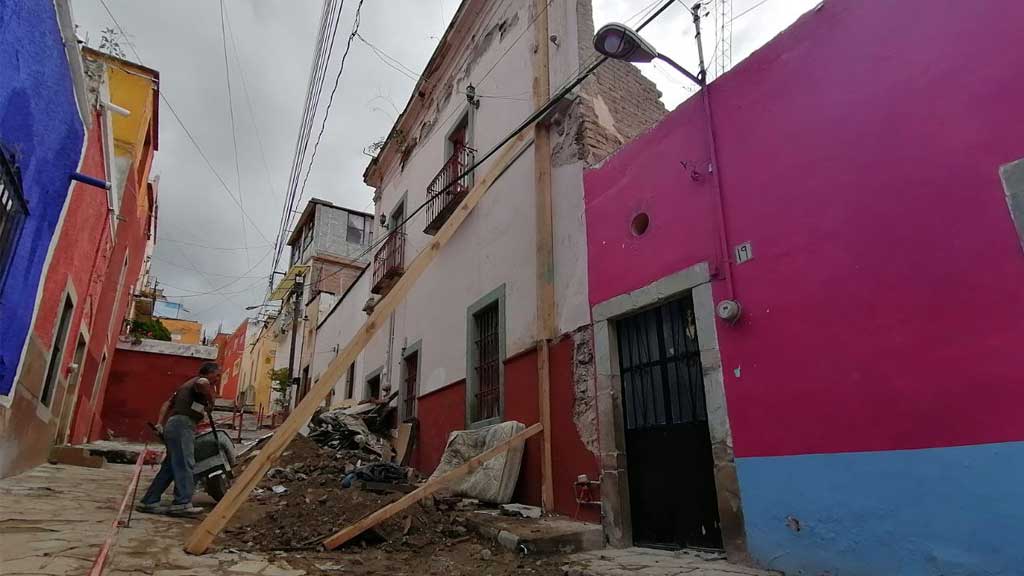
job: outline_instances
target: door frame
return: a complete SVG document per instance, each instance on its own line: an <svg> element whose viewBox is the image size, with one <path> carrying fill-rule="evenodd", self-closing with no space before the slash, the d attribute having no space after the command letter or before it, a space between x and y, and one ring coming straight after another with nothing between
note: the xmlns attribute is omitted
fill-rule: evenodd
<svg viewBox="0 0 1024 576"><path fill-rule="evenodd" d="M734 459L732 437L727 411L709 264L703 262L657 280L641 288L594 305L591 311L594 324L594 342L602 483L601 493L604 531L609 542L614 547L633 546L622 391L615 324L617 319L685 295L692 295L703 374L723 545L730 560L745 561L748 557L740 492Z"/></svg>
<svg viewBox="0 0 1024 576"><path fill-rule="evenodd" d="M89 335L87 330L83 325L79 330L71 358L71 365L75 365L80 344L82 351L82 358L77 363L77 368L74 373L70 375L65 385L65 395L58 415L57 426L57 434L55 438L55 445L62 445L68 442L77 416L79 393L84 367L88 354Z"/></svg>

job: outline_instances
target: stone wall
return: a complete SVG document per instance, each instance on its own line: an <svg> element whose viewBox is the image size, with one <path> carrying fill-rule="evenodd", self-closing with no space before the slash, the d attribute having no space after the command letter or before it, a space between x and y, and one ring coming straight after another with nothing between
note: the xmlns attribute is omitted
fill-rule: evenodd
<svg viewBox="0 0 1024 576"><path fill-rule="evenodd" d="M661 94L653 81L646 78L637 67L627 62L607 60L582 85L579 97L569 116L571 124L578 126L575 141L576 159L582 160L589 166L599 163L628 141L644 133L660 120L668 112L660 100ZM577 0L577 21L579 44L579 57L582 69L599 56L591 44L595 33L591 0Z"/></svg>

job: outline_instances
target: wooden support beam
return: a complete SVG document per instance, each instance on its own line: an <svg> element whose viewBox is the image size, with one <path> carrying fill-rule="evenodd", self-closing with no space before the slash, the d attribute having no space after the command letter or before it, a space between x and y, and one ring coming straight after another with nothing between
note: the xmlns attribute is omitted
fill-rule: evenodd
<svg viewBox="0 0 1024 576"><path fill-rule="evenodd" d="M550 131L547 123L539 122L534 125L534 154L536 209L536 266L539 416L545 430L542 442L542 507L550 512L554 506L551 447L549 342L556 336L553 239L553 225L551 189L551 152ZM540 110L550 98L550 79L548 7L549 0L534 0L535 27L532 95L535 108Z"/></svg>
<svg viewBox="0 0 1024 576"><path fill-rule="evenodd" d="M396 501L370 514L353 524L345 528L323 541L323 547L329 550L339 547L369 529L394 516L416 503L476 470L484 463L520 444L543 430L542 424L537 423L516 434L504 442L470 459L460 466L435 479L428 482Z"/></svg>
<svg viewBox="0 0 1024 576"><path fill-rule="evenodd" d="M336 358L329 365L317 383L304 397L260 452L233 483L231 489L187 539L185 550L193 554L204 553L301 428L308 422L341 377L404 298L415 283L498 178L531 143L531 132L528 127L504 146L485 174L474 186L438 232L415 258L398 281L376 306L366 321Z"/></svg>

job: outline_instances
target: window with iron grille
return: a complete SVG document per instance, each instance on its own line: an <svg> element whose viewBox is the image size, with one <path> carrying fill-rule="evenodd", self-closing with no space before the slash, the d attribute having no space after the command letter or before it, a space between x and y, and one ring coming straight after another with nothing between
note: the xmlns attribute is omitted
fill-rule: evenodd
<svg viewBox="0 0 1024 576"><path fill-rule="evenodd" d="M504 361L506 353L506 338L505 285L501 285L482 297L467 308L466 355L466 417L468 427L478 427L500 422L504 415L503 395L504 379Z"/></svg>
<svg viewBox="0 0 1024 576"><path fill-rule="evenodd" d="M4 287L14 250L21 232L23 222L28 213L27 207L22 194L20 176L12 157L0 147L0 293Z"/></svg>
<svg viewBox="0 0 1024 576"><path fill-rule="evenodd" d="M402 416L403 420L408 420L416 417L416 401L418 393L419 359L419 350L408 353L403 359L403 368L402 397L403 405Z"/></svg>
<svg viewBox="0 0 1024 576"><path fill-rule="evenodd" d="M500 368L498 318L498 306L496 301L474 315L475 330L474 347L474 357L475 363L474 370L476 382L475 389L477 412L475 420L482 420L499 417L500 383Z"/></svg>

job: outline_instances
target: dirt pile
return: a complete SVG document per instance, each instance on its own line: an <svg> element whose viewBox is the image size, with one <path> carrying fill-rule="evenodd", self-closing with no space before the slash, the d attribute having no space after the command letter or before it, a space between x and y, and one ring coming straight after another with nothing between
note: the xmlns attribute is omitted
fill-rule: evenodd
<svg viewBox="0 0 1024 576"><path fill-rule="evenodd" d="M277 550L315 548L323 538L400 498L402 493L382 493L353 488L341 488L344 476L360 465L374 460L373 455L354 451L335 452L321 448L307 438L299 436L291 443L273 470L262 481L225 532L226 546L247 550ZM363 536L363 542L390 548L410 546L414 548L445 543L468 536L469 532L459 516L439 511L429 498L375 528Z"/></svg>

